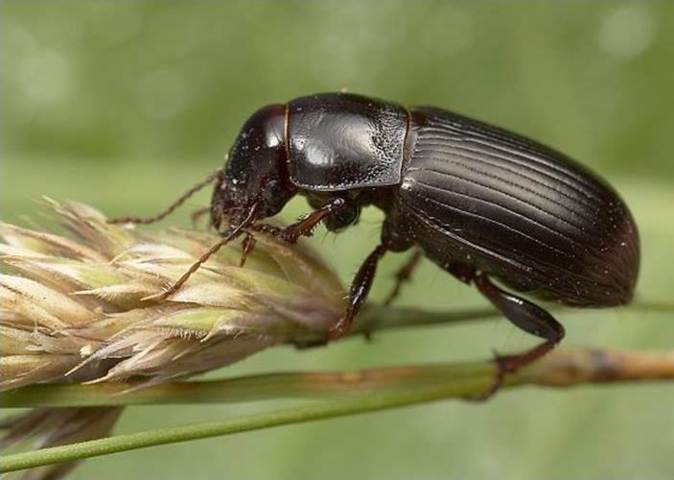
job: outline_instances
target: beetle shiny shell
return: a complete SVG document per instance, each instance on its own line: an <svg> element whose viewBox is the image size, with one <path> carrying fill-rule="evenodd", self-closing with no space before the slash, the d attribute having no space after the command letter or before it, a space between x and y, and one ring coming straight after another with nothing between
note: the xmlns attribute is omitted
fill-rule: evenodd
<svg viewBox="0 0 674 480"><path fill-rule="evenodd" d="M254 231L263 231L290 242L310 233L319 222L336 232L357 222L363 206L374 205L385 213L380 242L366 257L352 281L345 316L329 330L332 338L344 335L369 293L379 260L389 251L414 250L411 260L401 269L391 300L423 255L460 281L473 285L512 323L546 342L522 354L498 358L500 377L544 355L564 337L564 329L545 309L497 285L494 280L520 293L579 307L605 307L626 304L632 299L639 268L639 237L633 217L616 191L602 179L561 152L506 130L435 107L405 107L393 102L344 93L327 93L308 96L261 108L245 122L232 147L225 168L205 181L216 180L211 206L212 225L221 229L223 240L209 250L165 295L173 294L197 267L223 244L245 234L243 260L254 245ZM295 195L304 195L314 210L286 229L264 223L265 218L277 215ZM159 219L184 201L194 188L163 213L151 220Z"/></svg>
<svg viewBox="0 0 674 480"><path fill-rule="evenodd" d="M625 203L609 184L567 156L521 135L435 107L404 107L396 103L345 93L328 93L299 98L260 109L245 124L231 150L229 160L213 194L212 221L218 226L224 217L234 218L226 236L245 227L267 231L291 242L309 233L321 221L334 232L357 222L362 207L373 204L385 213L380 244L366 257L352 281L346 315L330 330L333 338L346 333L369 292L379 260L389 251L416 249L410 263L401 269L392 299L422 254L462 282L472 284L517 327L545 339L544 343L524 353L498 359L501 375L527 364L545 354L565 336L564 328L545 309L496 285L494 279L517 292L578 307L605 307L626 304L632 299L639 268L639 241L636 225ZM261 219L278 214L290 198L300 193L315 210L285 230L261 223Z"/></svg>

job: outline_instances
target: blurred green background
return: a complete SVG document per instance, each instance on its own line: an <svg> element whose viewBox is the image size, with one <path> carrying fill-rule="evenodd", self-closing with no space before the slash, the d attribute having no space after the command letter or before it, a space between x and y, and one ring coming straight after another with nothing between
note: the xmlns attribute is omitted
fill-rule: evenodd
<svg viewBox="0 0 674 480"><path fill-rule="evenodd" d="M0 2L1 207L3 220L16 221L34 214L40 195L88 201L111 215L153 213L218 166L242 122L259 106L314 92L344 89L413 104L434 104L517 130L565 151L601 173L619 188L637 218L643 240L643 264L638 296L645 301L671 301L674 266L674 134L674 2L458 2L330 1L171 2L39 1ZM580 388L562 392L530 388L503 393L486 405L450 402L151 449L91 460L73 474L72 479L341 478L665 479L674 476L674 387L661 385ZM235 375L281 369L334 369L486 357L493 348L503 351L522 349L535 342L501 319L479 324L381 334L370 344L356 339L302 353L286 347L271 350L218 373ZM565 311L557 316L568 328L566 344L637 349L671 349L674 332L672 315L627 310ZM426 262L399 303L443 310L485 303L478 295ZM378 236L379 212L368 211L360 226L336 237L319 232L314 241L347 282ZM116 432L127 432L209 418L224 417L274 405L132 408L122 418ZM371 299L381 298L391 285L390 275L403 258L395 255L385 260ZM205 192L166 223L187 222L189 211L209 202ZM283 214L287 220L307 210L303 201L295 201Z"/></svg>

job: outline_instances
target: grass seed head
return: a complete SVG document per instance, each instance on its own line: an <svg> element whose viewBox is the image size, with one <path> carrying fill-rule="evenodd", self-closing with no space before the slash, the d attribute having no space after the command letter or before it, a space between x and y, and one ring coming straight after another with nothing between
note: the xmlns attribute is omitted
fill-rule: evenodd
<svg viewBox="0 0 674 480"><path fill-rule="evenodd" d="M135 380L140 387L225 366L275 344L312 342L324 338L329 325L342 314L344 293L336 276L307 246L283 244L267 236L256 235L257 243L244 268L238 267L242 249L237 242L225 247L198 270L180 290L164 301L146 300L176 281L208 247L219 239L216 233L176 229L152 232L109 224L101 212L80 203L47 201L66 228L67 234L33 230L0 222L0 261L4 267L0 280L0 391L40 382L94 382Z"/></svg>

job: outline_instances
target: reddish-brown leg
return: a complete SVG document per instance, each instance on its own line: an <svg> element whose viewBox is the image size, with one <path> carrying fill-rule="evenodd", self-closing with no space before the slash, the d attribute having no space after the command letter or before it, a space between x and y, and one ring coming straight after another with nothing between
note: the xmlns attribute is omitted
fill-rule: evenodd
<svg viewBox="0 0 674 480"><path fill-rule="evenodd" d="M244 239L242 246L242 254L239 265L240 268L244 268L246 260L248 256L252 251L255 247L256 241L253 235L247 233Z"/></svg>
<svg viewBox="0 0 674 480"><path fill-rule="evenodd" d="M419 249L415 249L413 253L397 272L395 276L395 285L384 301L385 306L391 304L399 295L403 284L409 281L413 273L418 266L422 258L422 251Z"/></svg>
<svg viewBox="0 0 674 480"><path fill-rule="evenodd" d="M340 338L348 333L355 317L366 299L371 288L376 271L377 265L379 261L389 249L386 245L380 244L369 254L361 265L351 284L349 295L349 303L345 315L331 327L328 333L328 338L333 339Z"/></svg>
<svg viewBox="0 0 674 480"><path fill-rule="evenodd" d="M301 236L311 236L317 225L337 209L343 206L346 202L341 198L337 198L310 213L291 225L284 227L280 227L269 224L261 223L249 226L249 230L266 233L274 237L289 243L296 243ZM243 268L247 256L251 253L255 246L256 241L252 235L248 233L242 246L242 257L239 265Z"/></svg>
<svg viewBox="0 0 674 480"><path fill-rule="evenodd" d="M168 207L163 211L151 217L125 217L109 219L106 221L111 224L125 224L129 223L136 224L150 224L161 220L170 214L181 205L195 193L219 178L222 173L222 169L218 169L202 181L196 184L179 197Z"/></svg>
<svg viewBox="0 0 674 480"><path fill-rule="evenodd" d="M282 239L290 243L294 243L302 236L311 236L315 227L328 216L336 210L345 205L345 200L341 198L336 198L305 216L296 222L280 230L277 235Z"/></svg>
<svg viewBox="0 0 674 480"><path fill-rule="evenodd" d="M328 216L333 212L345 204L344 198L336 198L321 207L306 215L294 223L285 227L279 227L272 225L263 223L252 225L249 229L266 233L289 243L296 243L301 236L311 236L315 227Z"/></svg>
<svg viewBox="0 0 674 480"><path fill-rule="evenodd" d="M296 222L286 227L280 227L269 224L260 223L249 226L249 230L266 233L274 237L289 243L296 243L301 236L311 236L316 226L329 215L337 209L343 206L345 202L343 198L337 198L308 214ZM255 246L256 241L252 235L248 233L242 246L242 257L240 261L240 266L243 267L247 256L251 253Z"/></svg>

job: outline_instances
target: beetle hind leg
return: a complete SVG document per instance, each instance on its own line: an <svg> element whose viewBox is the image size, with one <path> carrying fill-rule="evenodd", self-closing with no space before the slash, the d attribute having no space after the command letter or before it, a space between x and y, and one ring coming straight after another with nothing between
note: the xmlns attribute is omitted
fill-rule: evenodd
<svg viewBox="0 0 674 480"><path fill-rule="evenodd" d="M565 331L563 327L550 313L538 306L522 298L507 292L494 285L485 274L479 273L474 277L474 282L480 292L515 325L526 332L544 339L553 343L558 343L563 339Z"/></svg>
<svg viewBox="0 0 674 480"><path fill-rule="evenodd" d="M538 306L522 298L500 289L483 273L476 273L473 281L481 293L511 322L519 328L526 332L544 339L544 342L522 353L502 356L496 355L495 361L498 368L497 376L493 385L477 399L486 399L493 395L500 387L506 374L514 372L538 360L554 348L565 336L564 328L550 313Z"/></svg>
<svg viewBox="0 0 674 480"><path fill-rule="evenodd" d="M492 386L484 393L473 399L478 400L484 400L495 394L500 387L506 374L513 373L539 359L549 352L564 338L565 332L564 328L550 313L531 302L504 290L495 285L485 273L477 271L470 265L458 262L451 262L445 269L456 278L467 284L474 284L483 295L512 323L525 332L544 339L544 342L522 353L507 355L496 355L494 360L498 368L496 377Z"/></svg>

